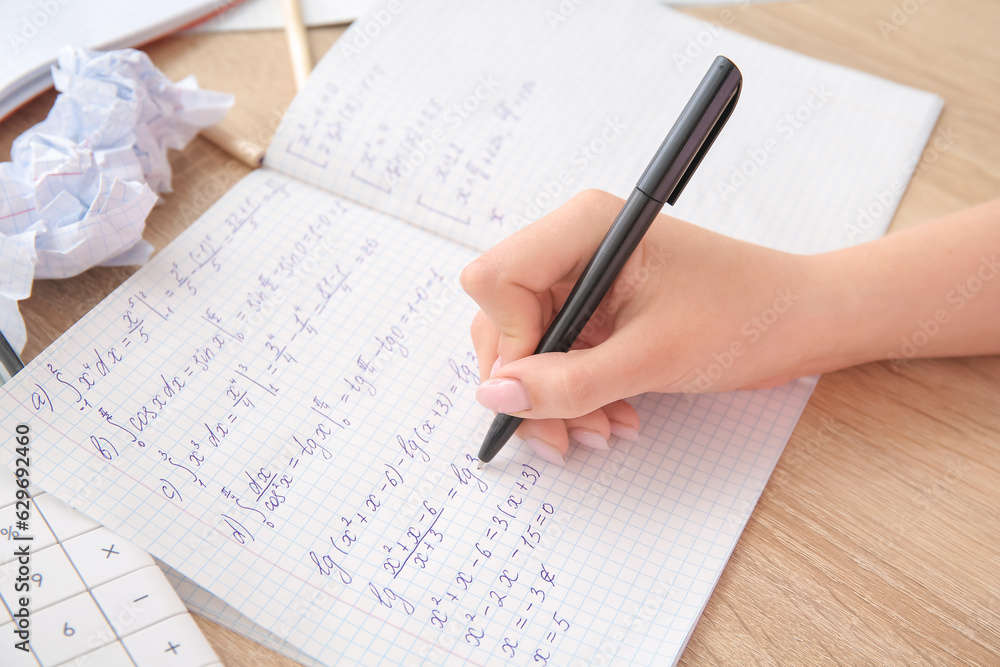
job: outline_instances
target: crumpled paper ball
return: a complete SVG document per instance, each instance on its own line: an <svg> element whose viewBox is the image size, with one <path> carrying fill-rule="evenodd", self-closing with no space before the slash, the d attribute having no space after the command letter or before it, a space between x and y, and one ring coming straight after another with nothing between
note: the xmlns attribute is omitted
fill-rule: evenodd
<svg viewBox="0 0 1000 667"><path fill-rule="evenodd" d="M157 199L157 193L170 192L171 173L166 150L183 148L201 129L219 123L233 102L233 95L199 89L193 75L175 84L154 66L145 53L131 49L102 52L66 46L53 67L54 87L60 92L48 117L13 141L11 162L0 164L0 326L14 350L22 350L27 336L16 302L29 296L33 278L67 278L96 265L134 265L146 262L154 248L142 239L145 219Z"/></svg>

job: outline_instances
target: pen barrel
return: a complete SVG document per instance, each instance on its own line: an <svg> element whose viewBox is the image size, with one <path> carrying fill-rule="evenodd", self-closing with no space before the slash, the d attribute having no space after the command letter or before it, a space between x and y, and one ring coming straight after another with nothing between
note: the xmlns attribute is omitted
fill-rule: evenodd
<svg viewBox="0 0 1000 667"><path fill-rule="evenodd" d="M568 351L590 320L665 203L673 204L725 124L737 102L743 79L734 64L720 55L712 65L642 176L536 348L535 354ZM479 459L489 463L521 422L521 418L498 414L481 446Z"/></svg>
<svg viewBox="0 0 1000 667"><path fill-rule="evenodd" d="M619 214L536 349L535 354L568 351L598 307L647 230L665 203L674 203L711 146L733 111L742 86L742 76L735 64L723 56L718 56L713 63L662 143Z"/></svg>
<svg viewBox="0 0 1000 667"><path fill-rule="evenodd" d="M6 337L0 331L0 363L8 375L12 377L25 367L17 353L10 344ZM0 384L4 383L7 379L2 379Z"/></svg>
<svg viewBox="0 0 1000 667"><path fill-rule="evenodd" d="M718 56L714 61L658 149L656 154L635 186L652 199L673 205L711 146L728 119L738 99L742 84L742 76L735 64L723 56Z"/></svg>
<svg viewBox="0 0 1000 667"><path fill-rule="evenodd" d="M635 188L623 207L553 321L535 350L535 354L568 351L602 301L662 207L662 203L655 201Z"/></svg>

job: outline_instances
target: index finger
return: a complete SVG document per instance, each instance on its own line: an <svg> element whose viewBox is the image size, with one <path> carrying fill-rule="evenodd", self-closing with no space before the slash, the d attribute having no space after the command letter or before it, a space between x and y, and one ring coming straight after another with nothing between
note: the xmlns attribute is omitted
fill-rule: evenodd
<svg viewBox="0 0 1000 667"><path fill-rule="evenodd" d="M460 276L463 289L479 304L483 312L499 333L498 353L503 364L532 354L543 334L551 301L539 297L562 281L575 279L582 271L621 208L624 201L607 193L592 190L580 193L554 211L503 240L466 267Z"/></svg>

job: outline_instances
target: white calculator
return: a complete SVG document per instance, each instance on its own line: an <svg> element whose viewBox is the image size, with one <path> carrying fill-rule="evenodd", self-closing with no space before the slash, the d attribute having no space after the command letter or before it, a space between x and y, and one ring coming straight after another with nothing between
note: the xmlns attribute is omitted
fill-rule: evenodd
<svg viewBox="0 0 1000 667"><path fill-rule="evenodd" d="M0 595L4 608L0 615L0 664L4 667L54 667L61 664L70 667L221 667L220 661L153 559L145 552L45 492L36 492L31 501L29 529L26 535L17 530L14 474L0 465ZM19 598L27 593L16 591L16 584L25 582L16 553L22 544L30 544L29 653L17 648ZM23 539L28 533L33 539L29 542Z"/></svg>

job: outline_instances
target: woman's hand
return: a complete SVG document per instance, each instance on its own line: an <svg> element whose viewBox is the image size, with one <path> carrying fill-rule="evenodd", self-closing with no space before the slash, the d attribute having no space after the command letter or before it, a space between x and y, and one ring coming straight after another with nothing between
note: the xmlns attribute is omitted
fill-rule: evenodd
<svg viewBox="0 0 1000 667"><path fill-rule="evenodd" d="M525 418L517 432L543 459L562 464L570 441L605 450L611 435L635 441L640 421L633 407L622 399L646 392L718 391L776 385L797 376L805 358L795 341L808 340L801 328L811 318L803 295L812 280L809 259L735 240L661 214L656 220L569 353L531 354L622 206L623 200L601 191L585 191L559 208L501 242L465 268L461 277L463 287L481 307L472 324L472 335L484 380L476 395L487 408Z"/></svg>

